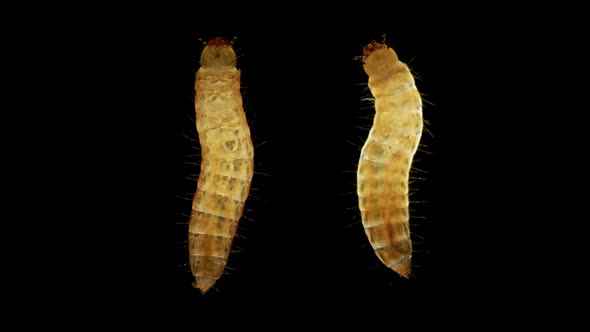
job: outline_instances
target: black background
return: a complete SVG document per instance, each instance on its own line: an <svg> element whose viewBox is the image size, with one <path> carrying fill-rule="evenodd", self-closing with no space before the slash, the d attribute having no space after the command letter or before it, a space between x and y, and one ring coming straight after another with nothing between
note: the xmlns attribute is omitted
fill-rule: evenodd
<svg viewBox="0 0 590 332"><path fill-rule="evenodd" d="M269 9L266 15L252 17L238 9L80 8L64 18L47 18L42 8L23 12L27 18L5 31L2 70L2 108L0 123L2 214L0 222L0 286L7 303L18 312L45 312L59 324L78 316L105 321L138 313L130 325L158 320L166 325L208 321L214 313L243 312L240 322L264 320L274 312L292 321L305 322L309 316L323 317L327 308L337 308L337 321L361 311L388 321L401 315L414 327L430 323L419 316L435 314L438 321L486 324L495 318L550 313L552 318L574 317L588 291L587 248L587 100L588 82L580 20L573 9L541 8L427 8L390 10L377 5L361 4L348 13L308 11L290 7ZM256 149L253 188L234 245L240 251L230 256L227 273L205 297L192 288L185 238L191 197L196 188L199 154L194 123L193 84L203 40L219 35L235 39L245 107ZM424 115L432 135L425 133L417 167L413 208L414 271L408 282L380 264L367 242L360 222L354 186L356 163L374 113L362 98L370 96L361 62L354 59L366 44L385 35L403 62L409 62L425 101Z"/></svg>

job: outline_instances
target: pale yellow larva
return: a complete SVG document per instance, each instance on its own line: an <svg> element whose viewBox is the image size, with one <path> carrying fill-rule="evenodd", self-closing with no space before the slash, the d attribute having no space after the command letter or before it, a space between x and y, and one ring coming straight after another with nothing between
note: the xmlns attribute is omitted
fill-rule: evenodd
<svg viewBox="0 0 590 332"><path fill-rule="evenodd" d="M395 51L382 43L372 42L363 49L363 66L369 78L369 87L375 99L375 117L369 136L362 149L357 174L357 188L363 225L367 236L376 254L383 263L405 278L410 278L412 247L409 226L409 210L408 187L410 167L421 137L423 124L421 97L415 85L414 79L407 65L399 61Z"/></svg>
<svg viewBox="0 0 590 332"><path fill-rule="evenodd" d="M236 55L230 43L222 38L213 38L205 46L200 59L201 66L196 75L195 90L196 123L201 147L202 159L197 190L193 201L189 227L189 249L191 270L196 281L195 285L203 294L212 287L222 274L225 268L233 239L236 233L238 222L242 215L245 201L249 193L253 170L253 147L247 122L243 109L240 87L240 72L236 67Z"/></svg>

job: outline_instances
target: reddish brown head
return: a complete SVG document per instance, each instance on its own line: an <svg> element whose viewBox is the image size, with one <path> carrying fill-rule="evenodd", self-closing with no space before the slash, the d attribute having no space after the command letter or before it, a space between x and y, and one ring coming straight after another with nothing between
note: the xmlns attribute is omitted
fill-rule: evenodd
<svg viewBox="0 0 590 332"><path fill-rule="evenodd" d="M371 43L364 47L363 52L363 62L366 62L366 59L375 51L388 48L385 44L373 41Z"/></svg>
<svg viewBox="0 0 590 332"><path fill-rule="evenodd" d="M386 44L377 42L372 42L363 49L363 66L366 73L370 76L385 72L390 68L395 65L399 62L396 54L393 49L387 46Z"/></svg>
<svg viewBox="0 0 590 332"><path fill-rule="evenodd" d="M207 44L208 47L230 47L231 45L231 43L226 39L222 37L217 37L210 39L208 43Z"/></svg>
<svg viewBox="0 0 590 332"><path fill-rule="evenodd" d="M235 67L236 63L236 55L234 51L230 42L225 39L221 37L215 37L208 42L203 50L200 61L201 66L208 67L225 67L230 66Z"/></svg>

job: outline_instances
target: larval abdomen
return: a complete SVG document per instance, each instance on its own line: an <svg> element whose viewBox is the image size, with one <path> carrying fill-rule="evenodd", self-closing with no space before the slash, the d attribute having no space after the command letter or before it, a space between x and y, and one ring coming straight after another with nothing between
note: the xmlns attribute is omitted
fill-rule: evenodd
<svg viewBox="0 0 590 332"><path fill-rule="evenodd" d="M253 148L250 136L250 132L243 109L240 91L240 73L236 66L236 56L230 44L222 38L213 38L205 47L201 56L201 67L197 73L195 87L196 92L195 101L197 129L201 146L202 161L197 190L193 202L189 228L189 250L191 271L196 280L196 286L203 294L220 278L225 268L231 247L250 187L253 171Z"/></svg>
<svg viewBox="0 0 590 332"><path fill-rule="evenodd" d="M420 96L408 67L399 61L395 52L383 44L374 42L365 47L363 60L365 70L369 77L369 87L375 99L375 116L373 126L361 152L357 176L357 188L362 219L366 234L376 254L383 263L408 279L411 269L412 244L410 236L408 186L411 164L419 143L422 131L422 105Z"/></svg>

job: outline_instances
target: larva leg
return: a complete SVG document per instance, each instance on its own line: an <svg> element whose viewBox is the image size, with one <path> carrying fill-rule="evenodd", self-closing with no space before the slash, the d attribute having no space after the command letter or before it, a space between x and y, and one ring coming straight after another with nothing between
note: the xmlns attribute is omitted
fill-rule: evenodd
<svg viewBox="0 0 590 332"><path fill-rule="evenodd" d="M253 149L249 129L243 109L240 91L240 72L236 67L236 55L230 43L221 38L214 38L208 42L203 51L200 60L201 66L196 75L195 90L196 121L202 153L202 161L197 190L193 202L189 228L189 250L191 271L196 280L195 286L204 294L223 273L231 247L250 187L253 171Z"/></svg>
<svg viewBox="0 0 590 332"><path fill-rule="evenodd" d="M368 138L362 149L357 176L359 206L366 234L376 254L382 262L402 276L408 278L411 268L412 247L409 228L408 190L409 174L413 157L417 149L422 131L422 105L420 96L408 67L398 60L396 53L384 44L373 42L364 48L363 61L365 70L369 78L369 87L375 99L375 115L373 125Z"/></svg>

